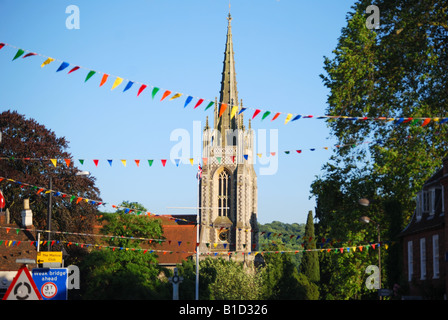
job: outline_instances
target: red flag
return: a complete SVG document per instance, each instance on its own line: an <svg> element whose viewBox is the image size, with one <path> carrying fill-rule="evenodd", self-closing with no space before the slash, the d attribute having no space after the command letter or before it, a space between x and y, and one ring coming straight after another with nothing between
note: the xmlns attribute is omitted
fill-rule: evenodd
<svg viewBox="0 0 448 320"><path fill-rule="evenodd" d="M257 109L256 109L253 115L252 119L253 119L259 114L261 110Z"/></svg>
<svg viewBox="0 0 448 320"><path fill-rule="evenodd" d="M2 210L5 206L5 201L2 191L0 191L0 208L2 208Z"/></svg>
<svg viewBox="0 0 448 320"><path fill-rule="evenodd" d="M144 84L139 88L137 96L139 96L143 90L148 86Z"/></svg>
<svg viewBox="0 0 448 320"><path fill-rule="evenodd" d="M204 100L205 99L199 99L194 108L194 109L198 107Z"/></svg>

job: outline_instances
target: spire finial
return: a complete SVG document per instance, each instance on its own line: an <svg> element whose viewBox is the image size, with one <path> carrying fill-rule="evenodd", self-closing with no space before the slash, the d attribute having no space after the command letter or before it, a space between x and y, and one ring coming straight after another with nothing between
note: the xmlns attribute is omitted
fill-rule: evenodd
<svg viewBox="0 0 448 320"><path fill-rule="evenodd" d="M229 23L231 19L232 21L231 14L231 1L229 0L229 11L228 18L227 18L229 21Z"/></svg>

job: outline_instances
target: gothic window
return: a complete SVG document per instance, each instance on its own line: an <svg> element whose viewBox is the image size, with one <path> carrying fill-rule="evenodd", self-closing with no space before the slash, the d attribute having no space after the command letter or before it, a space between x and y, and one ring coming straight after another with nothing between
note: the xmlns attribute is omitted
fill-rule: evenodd
<svg viewBox="0 0 448 320"><path fill-rule="evenodd" d="M230 205L230 176L227 171L224 170L219 174L218 179L218 215L228 217L230 209L229 207Z"/></svg>

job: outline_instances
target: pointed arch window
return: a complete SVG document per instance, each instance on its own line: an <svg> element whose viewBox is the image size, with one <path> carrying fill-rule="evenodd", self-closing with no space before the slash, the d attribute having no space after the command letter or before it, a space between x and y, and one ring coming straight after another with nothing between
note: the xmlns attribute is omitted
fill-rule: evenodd
<svg viewBox="0 0 448 320"><path fill-rule="evenodd" d="M228 217L230 209L229 207L230 205L230 177L229 173L225 170L224 170L219 174L218 179L218 215Z"/></svg>

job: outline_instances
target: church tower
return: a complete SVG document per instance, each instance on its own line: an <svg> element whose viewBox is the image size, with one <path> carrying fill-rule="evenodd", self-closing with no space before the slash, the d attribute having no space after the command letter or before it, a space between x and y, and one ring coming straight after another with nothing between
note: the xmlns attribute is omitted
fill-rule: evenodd
<svg viewBox="0 0 448 320"><path fill-rule="evenodd" d="M246 130L243 119L243 113L239 113L242 109L242 101L238 101L238 96L231 26L232 19L229 12L227 34L219 102L215 101L213 128L209 126L208 117L203 131L203 157L202 178L199 185L200 207L200 253L225 255L231 252L236 252L236 259L251 260L247 253L258 250L257 203L257 178L253 166L253 132L251 128L250 119Z"/></svg>

